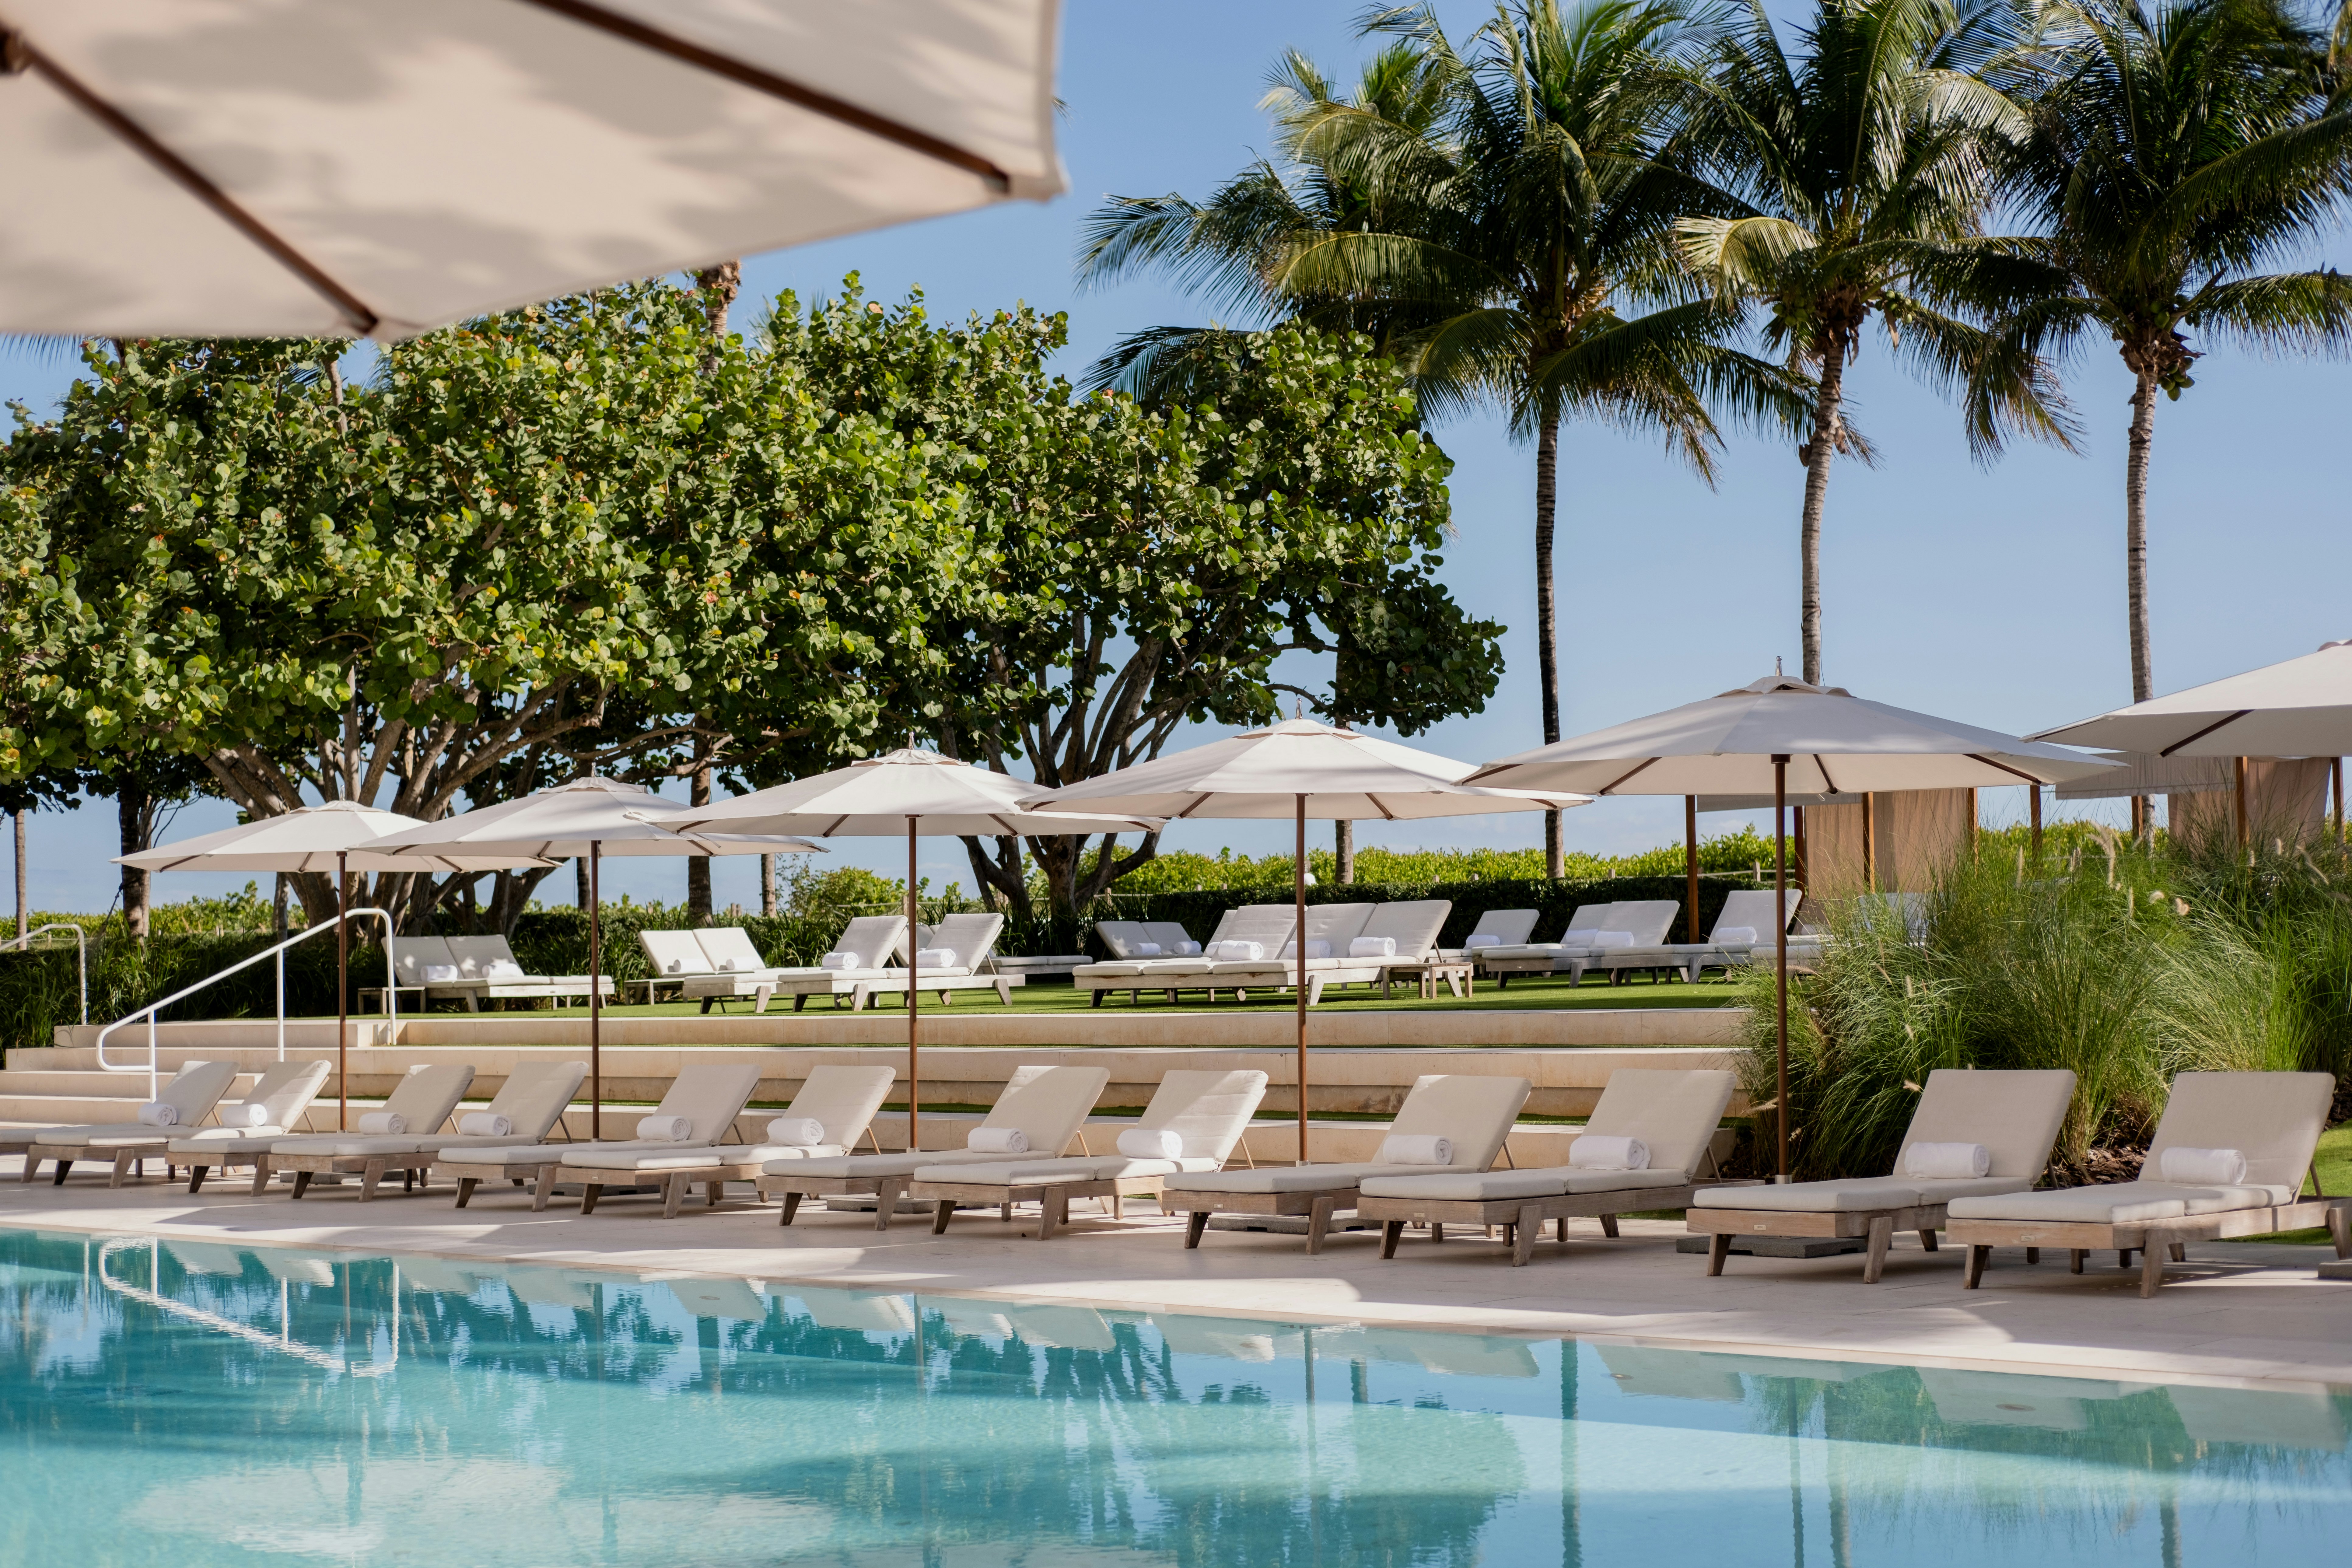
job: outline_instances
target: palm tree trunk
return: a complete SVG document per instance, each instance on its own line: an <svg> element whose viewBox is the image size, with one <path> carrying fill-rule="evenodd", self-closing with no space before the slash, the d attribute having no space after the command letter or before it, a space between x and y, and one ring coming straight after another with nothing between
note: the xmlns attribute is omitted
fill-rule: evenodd
<svg viewBox="0 0 2352 1568"><path fill-rule="evenodd" d="M711 863L708 858L695 857L687 859L687 895L688 913L690 924L702 925L710 923L713 914ZM689 782L689 805L698 806L711 805L715 770L707 751L698 759ZM709 727L709 714L697 713L698 726ZM698 737L698 747L708 744Z"/></svg>
<svg viewBox="0 0 2352 1568"><path fill-rule="evenodd" d="M2143 370L2137 374L2128 448L2126 488L2126 562L2129 639L2134 702L2147 701L2154 696L2148 626L2147 567L2147 551L2146 506L2157 383L2151 374Z"/></svg>
<svg viewBox="0 0 2352 1568"><path fill-rule="evenodd" d="M1801 539L1801 633L1803 680L1817 685L1822 681L1821 552L1822 525L1831 466L1842 427L1842 384L1846 346L1842 337L1832 333L1822 353L1813 423L1810 439L1799 453L1807 468Z"/></svg>
<svg viewBox="0 0 2352 1568"><path fill-rule="evenodd" d="M1547 415L1540 424L1537 454L1536 576L1541 715L1545 744L1560 740L1557 662L1556 610L1552 561L1556 517L1559 420L1556 415ZM1547 876L1557 879L1564 874L1564 851L1560 812L1546 812L1545 844Z"/></svg>

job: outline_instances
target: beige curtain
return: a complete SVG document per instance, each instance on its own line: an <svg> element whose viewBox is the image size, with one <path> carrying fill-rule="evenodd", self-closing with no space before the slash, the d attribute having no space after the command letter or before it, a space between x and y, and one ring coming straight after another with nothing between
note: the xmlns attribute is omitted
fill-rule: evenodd
<svg viewBox="0 0 2352 1568"><path fill-rule="evenodd" d="M2258 842L2300 843L2320 836L2324 830L2331 758L2248 758L2247 763L2247 817L2250 837ZM2233 841L2237 831L2235 788L2168 795L2168 828L2176 837L2193 838L2217 833Z"/></svg>
<svg viewBox="0 0 2352 1568"><path fill-rule="evenodd" d="M1806 885L1809 891L1822 897L1851 896L1865 890L1872 883L1871 867L1878 891L1927 891L1935 887L1944 869L1969 850L1977 817L1976 792L1969 789L1876 792L1865 803L1806 806L1804 815Z"/></svg>

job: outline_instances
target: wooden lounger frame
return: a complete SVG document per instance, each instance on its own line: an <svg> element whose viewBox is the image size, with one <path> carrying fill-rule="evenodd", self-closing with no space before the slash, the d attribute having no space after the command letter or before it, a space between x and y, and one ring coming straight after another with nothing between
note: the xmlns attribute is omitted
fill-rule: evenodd
<svg viewBox="0 0 2352 1568"><path fill-rule="evenodd" d="M297 1200L304 1195L314 1174L331 1173L361 1176L359 1201L372 1201L383 1176L397 1171L402 1175L404 1192L428 1184L430 1169L437 1158L432 1150L404 1152L359 1155L323 1153L266 1153L256 1157L255 1193L262 1192L276 1171L288 1171L295 1174L290 1195Z"/></svg>
<svg viewBox="0 0 2352 1568"><path fill-rule="evenodd" d="M1556 1222L1557 1240L1566 1244L1568 1218L1599 1218L1605 1237L1617 1237L1619 1215L1690 1207L1698 1190L1727 1184L1696 1180L1674 1186L1654 1186L1537 1197L1483 1199L1446 1199L1361 1195L1354 1209L1360 1219L1382 1223L1381 1258L1392 1258L1406 1225L1428 1225L1432 1242L1443 1242L1445 1225L1503 1226L1514 1268L1528 1265L1545 1221Z"/></svg>
<svg viewBox="0 0 2352 1568"><path fill-rule="evenodd" d="M436 1160L436 1167L457 1182L456 1207L465 1208L481 1182L515 1179L532 1187L532 1212L544 1212L558 1185L576 1183L583 1185L582 1214L591 1213L605 1187L659 1188L665 1195L665 1218L677 1216L686 1194L698 1181L706 1184L709 1206L716 1207L723 1198L724 1184L758 1181L766 1161L746 1162L665 1172L634 1173L608 1167L565 1166L562 1157L574 1144L548 1144L550 1159L538 1163L516 1163ZM881 1152L870 1124L863 1131L867 1142Z"/></svg>
<svg viewBox="0 0 2352 1568"><path fill-rule="evenodd" d="M2025 1247L2032 1263L2042 1247L2070 1250L2072 1272L2081 1273L2088 1251L2116 1249L2121 1266L2128 1267L2133 1252L2142 1254L2140 1297L2153 1298L2161 1285L2165 1262L2185 1262L2188 1242L2263 1235L2321 1226L2329 1230L2337 1258L2352 1257L2352 1197L2316 1196L2289 1204L2127 1224L1966 1218L1951 1221L1948 1228L1953 1244L1967 1247L1964 1289L1978 1289L1993 1247Z"/></svg>
<svg viewBox="0 0 2352 1568"><path fill-rule="evenodd" d="M20 1180L27 1184L34 1181L40 1163L45 1159L54 1162L53 1185L62 1185L74 1163L111 1160L112 1168L109 1187L120 1187L135 1168L143 1180L143 1162L150 1157L165 1161L165 1181L170 1180L176 1163L167 1151L169 1136L152 1140L144 1139L121 1142L66 1145L30 1144L26 1150Z"/></svg>
<svg viewBox="0 0 2352 1568"><path fill-rule="evenodd" d="M1689 1233L1710 1235L1706 1276L1720 1276L1733 1238L1743 1236L1804 1237L1866 1239L1864 1283L1879 1283L1893 1235L1899 1230L1916 1231L1926 1252L1937 1250L1937 1232L1947 1226L1947 1204L1937 1203L1874 1209L1831 1211L1745 1210L1716 1207L1690 1208L1685 1220Z"/></svg>
<svg viewBox="0 0 2352 1568"><path fill-rule="evenodd" d="M997 1208L1009 1219L1012 1205L1034 1201L1042 1205L1038 1239L1046 1239L1069 1224L1068 1205L1071 1198L1088 1197L1108 1201L1110 1219L1123 1220L1123 1198L1132 1196L1160 1196L1167 1174L1083 1179L1021 1184L934 1182L913 1182L907 1191L910 1197L934 1200L933 1234L944 1234L957 1207Z"/></svg>
<svg viewBox="0 0 2352 1568"><path fill-rule="evenodd" d="M1190 1206L1198 1200L1181 1192L1171 1195L1163 1190L1160 1199L1163 1211L1187 1213L1188 1218L1184 1246L1188 1250L1199 1247L1208 1219L1214 1214L1245 1214L1276 1216L1305 1216L1308 1222L1306 1251L1310 1257L1320 1253L1333 1215L1342 1208L1356 1210L1361 1202L1357 1185L1283 1193L1216 1193L1213 1206L1204 1209Z"/></svg>

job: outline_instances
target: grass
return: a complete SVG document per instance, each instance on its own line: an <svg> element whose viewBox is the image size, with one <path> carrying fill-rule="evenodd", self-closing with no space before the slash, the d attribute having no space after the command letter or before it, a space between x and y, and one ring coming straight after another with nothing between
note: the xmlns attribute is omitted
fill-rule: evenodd
<svg viewBox="0 0 2352 1568"><path fill-rule="evenodd" d="M2315 1162L2320 1189L2329 1195L2352 1194L2352 1121L2326 1131L2321 1137ZM2245 1241L2324 1245L2332 1241L2325 1226L2241 1238Z"/></svg>

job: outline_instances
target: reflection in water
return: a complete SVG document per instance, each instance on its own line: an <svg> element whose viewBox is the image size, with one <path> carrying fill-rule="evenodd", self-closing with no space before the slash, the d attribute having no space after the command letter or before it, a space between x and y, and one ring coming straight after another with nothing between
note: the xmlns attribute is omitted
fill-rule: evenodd
<svg viewBox="0 0 2352 1568"><path fill-rule="evenodd" d="M1444 1565L1527 1563L1902 1563L1961 1560L2211 1563L2310 1557L2352 1530L2345 1396L1981 1374L1256 1321L453 1261L13 1234L0 1248L0 1549L10 1562L368 1563L428 1559L479 1564L846 1563Z"/></svg>

